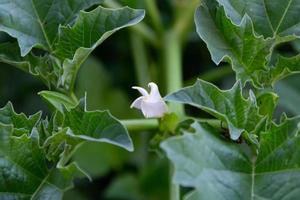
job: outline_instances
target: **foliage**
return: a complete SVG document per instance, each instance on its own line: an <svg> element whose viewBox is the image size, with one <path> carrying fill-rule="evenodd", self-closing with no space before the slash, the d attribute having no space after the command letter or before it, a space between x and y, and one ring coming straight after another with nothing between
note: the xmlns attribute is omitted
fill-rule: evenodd
<svg viewBox="0 0 300 200"><path fill-rule="evenodd" d="M298 83L300 68L299 39L300 35L299 20L300 4L298 0L281 1L277 0L191 0L132 0L0 0L0 63L0 92L14 94L1 100L12 99L0 111L0 199L132 199L146 200L167 199L178 200L182 197L187 200L214 199L297 199L300 195L299 190L300 162L299 145L300 117L294 116L300 113L298 108L299 90ZM157 98L161 102L168 101L169 112L159 119L134 119L139 113L129 109L130 101L135 98L130 89L131 85L145 86L152 81L158 83L160 92L169 94L164 98ZM127 5L138 8L145 8L148 16L142 23L146 11L127 7ZM128 27L127 31L116 35L113 33ZM186 87L182 86L197 80L196 84ZM162 153L172 162L170 167ZM149 154L148 149L160 155ZM16 112L22 110L33 115ZM193 16L196 27L193 31ZM129 135L129 131L140 133ZM8 64L16 68L8 68ZM115 117L128 119L120 120Z"/></svg>
<svg viewBox="0 0 300 200"><path fill-rule="evenodd" d="M77 73L81 65L96 47L115 32L123 28L134 25L144 18L144 10L135 10L128 7L117 9L108 9L98 5L102 1L16 1L0 1L1 16L0 30L6 33L12 37L0 44L0 61L17 67L41 79L49 88L57 91L43 91L39 93L53 109L52 117L41 119L41 112L28 117L24 114L17 114L10 103L0 110L0 145L0 172L1 176L0 187L0 199L61 199L64 192L72 186L72 181L76 175L85 174L75 162L70 162L71 157L80 144L88 141L97 143L104 142L119 146L129 151L133 151L132 141L125 127L107 111L87 111L85 98L78 101L73 93L73 89ZM90 8L90 11L83 11Z"/></svg>
<svg viewBox="0 0 300 200"><path fill-rule="evenodd" d="M276 47L281 43L294 40L299 37L298 28L299 20L293 15L299 11L298 1L256 1L204 0L196 10L195 19L198 34L206 44L215 63L228 62L236 73L237 82L232 89L224 91L205 81L198 80L195 85L181 89L169 95L164 99L197 107L225 123L230 135L230 141L225 133L206 123L195 121L191 126L192 130L188 129L181 130L183 135L166 140L161 145L168 157L174 164L175 169L174 182L183 186L195 188L184 199L297 199L300 194L297 189L300 163L298 151L299 145L299 117L289 118L283 115L279 123L274 122L273 113L277 106L278 95L276 94L273 86L280 80L292 74L300 72L299 55L288 57L281 55L276 51ZM249 91L247 99L243 96ZM243 87L249 82L249 87Z"/></svg>

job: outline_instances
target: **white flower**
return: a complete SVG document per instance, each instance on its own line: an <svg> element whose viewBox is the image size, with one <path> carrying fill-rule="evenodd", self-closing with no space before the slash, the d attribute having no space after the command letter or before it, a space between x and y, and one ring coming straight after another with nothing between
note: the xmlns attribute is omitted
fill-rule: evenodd
<svg viewBox="0 0 300 200"><path fill-rule="evenodd" d="M137 98L131 105L130 107L133 108L133 107L141 110L145 118L159 118L163 116L167 111L168 109L166 104L162 98L159 91L158 86L154 83L152 82L148 84L148 87L150 87L150 93L147 92L144 88L138 87L131 87L134 89L138 90L142 95L143 96Z"/></svg>

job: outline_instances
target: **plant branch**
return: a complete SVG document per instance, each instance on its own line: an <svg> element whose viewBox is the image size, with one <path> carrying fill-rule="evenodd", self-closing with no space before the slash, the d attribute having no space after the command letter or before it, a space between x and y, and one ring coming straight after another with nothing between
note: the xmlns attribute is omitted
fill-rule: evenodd
<svg viewBox="0 0 300 200"><path fill-rule="evenodd" d="M159 11L156 4L156 0L145 0L146 7L148 12L149 16L150 17L154 27L155 27L156 31L156 32L161 34L163 31L164 30L162 21L160 20L162 19L159 13Z"/></svg>
<svg viewBox="0 0 300 200"><path fill-rule="evenodd" d="M130 29L143 37L143 39L144 39L150 43L155 46L159 46L159 41L158 43L157 37L154 31L147 25L143 22L140 22L140 23L136 25L129 28ZM103 4L108 7L113 8L119 8L123 6L113 0L106 0Z"/></svg>
<svg viewBox="0 0 300 200"><path fill-rule="evenodd" d="M140 35L134 34L133 31L130 35L131 44L132 48L134 63L136 75L138 82L139 85L141 86L145 86L150 82L149 71L148 67L147 54L145 44Z"/></svg>
<svg viewBox="0 0 300 200"><path fill-rule="evenodd" d="M145 131L154 130L158 129L159 123L157 119L131 119L127 120L121 120L121 122L128 130L129 131Z"/></svg>
<svg viewBox="0 0 300 200"><path fill-rule="evenodd" d="M217 67L212 70L210 70L204 73L199 75L198 77L194 77L186 81L185 81L184 85L186 86L193 85L198 78L206 81L211 82L217 81L221 79L230 75L234 74L234 72L231 67L230 65L225 65L227 66Z"/></svg>
<svg viewBox="0 0 300 200"><path fill-rule="evenodd" d="M173 28L175 32L177 32L179 39L183 41L186 36L186 35L190 30L191 25L192 27L193 22L194 12L196 8L199 3L199 0L192 0L189 2L182 2L187 5L185 6L177 6L176 11L177 15L178 15L175 23Z"/></svg>
<svg viewBox="0 0 300 200"><path fill-rule="evenodd" d="M182 58L181 45L178 36L175 32L171 30L165 34L164 41L164 52L165 64L164 62L165 69L165 73L166 89L167 93L171 93L183 87L182 78ZM179 104L170 103L169 106L170 110L175 113L181 117L184 116L184 109L183 105Z"/></svg>
<svg viewBox="0 0 300 200"><path fill-rule="evenodd" d="M167 93L170 93L182 88L183 84L182 67L182 50L181 43L176 32L172 30L170 30L165 33L164 38L164 46L163 50L164 54L164 60L166 88ZM173 167L171 163L170 166L170 200L180 200L180 188L178 184L174 184L172 180L173 172ZM181 118L185 117L184 107L182 104L170 103L169 107L172 112L174 112Z"/></svg>

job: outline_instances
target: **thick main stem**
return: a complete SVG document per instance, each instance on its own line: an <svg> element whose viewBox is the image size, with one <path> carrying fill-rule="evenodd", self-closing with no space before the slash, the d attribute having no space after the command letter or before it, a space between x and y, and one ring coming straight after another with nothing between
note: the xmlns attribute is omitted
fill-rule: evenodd
<svg viewBox="0 0 300 200"><path fill-rule="evenodd" d="M164 55L165 63L164 61L165 69L166 93L170 93L182 88L183 84L182 69L182 54L181 50L182 50L181 44L177 32L171 30L165 33L164 42ZM178 184L173 184L172 179L174 169L170 162L171 167L170 168L170 200L180 200L180 188ZM170 103L169 106L171 112L175 112L180 118L184 118L184 108L182 104Z"/></svg>
<svg viewBox="0 0 300 200"><path fill-rule="evenodd" d="M165 63L164 61L165 70L166 92L169 93L173 92L181 88L182 88L183 84L182 77L182 58L181 45L180 41L176 32L172 30L171 30L165 34L164 41L164 55ZM185 116L184 115L184 108L182 104L170 103L169 106L170 110L175 113L181 117Z"/></svg>

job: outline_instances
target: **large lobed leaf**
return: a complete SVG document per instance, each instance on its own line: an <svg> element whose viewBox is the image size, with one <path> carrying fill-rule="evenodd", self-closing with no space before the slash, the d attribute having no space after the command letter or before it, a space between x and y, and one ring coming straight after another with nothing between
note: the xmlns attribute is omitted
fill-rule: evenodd
<svg viewBox="0 0 300 200"><path fill-rule="evenodd" d="M224 60L231 62L232 66L236 73L237 78L242 80L243 83L250 79L255 79L256 71L265 71L266 69L267 56L270 54L271 40L267 40L260 36L257 36L254 32L251 20L248 16L244 16L239 25L234 24L226 15L223 8L214 0L204 0L201 5L196 11L195 16L195 21L197 29L197 32L202 39L207 45L212 57L212 60L217 64Z"/></svg>
<svg viewBox="0 0 300 200"><path fill-rule="evenodd" d="M41 200L46 199L56 200L57 199L61 199L64 191L68 189L72 186L73 177L80 171L74 163L64 167L56 167L55 163L47 162L44 149L39 146L38 138L24 134L19 137L13 136L14 129L12 125L7 125L0 123L0 199L14 199L18 200L33 199Z"/></svg>
<svg viewBox="0 0 300 200"><path fill-rule="evenodd" d="M104 142L116 145L128 150L132 152L133 148L131 139L125 127L107 111L98 111L88 112L85 108L85 100L78 105L65 97L54 92L43 92L44 99L52 99L53 106L58 106L61 113L56 112L50 120L41 120L41 112L29 117L23 114L16 114L10 102L0 110L0 199L14 199L18 200L29 199L49 199L58 200L62 198L63 193L71 187L74 176L80 173L86 174L74 163L68 164L72 155L80 144L86 141L99 142ZM65 103L67 107L63 107Z"/></svg>
<svg viewBox="0 0 300 200"><path fill-rule="evenodd" d="M48 86L52 86L66 90L72 90L78 70L81 65L87 58L92 51L113 33L123 28L134 25L143 19L145 14L143 10L136 10L126 7L118 9L109 9L99 6L91 11L83 11L86 9L101 2L101 0L50 0L45 0L41 1L33 0L16 0L10 1L4 0L0 0L0 30L5 32L17 39L18 43L10 41L0 44L0 61L13 65L42 79ZM20 47L21 53L21 57L16 53ZM32 50L42 49L42 52Z"/></svg>
<svg viewBox="0 0 300 200"><path fill-rule="evenodd" d="M70 130L64 133L60 133L58 136L67 139L65 140L71 139L71 141L75 140L80 142L84 141L101 142L105 142L113 144L119 146L133 152L133 145L130 137L127 130L121 123L121 122L111 115L109 111L87 111L86 106L86 98L82 99L79 103L74 103L74 101L65 95L50 91L44 91L39 93L46 101L53 105L56 109L60 111L63 116L62 123L61 125L68 128ZM53 137L57 137L54 134Z"/></svg>
<svg viewBox="0 0 300 200"><path fill-rule="evenodd" d="M243 200L266 199L278 200L285 199L297 199L300 194L300 159L300 154L298 148L300 144L299 129L300 118L295 118L291 119L286 119L279 125L273 124L269 130L261 135L260 148L257 155L250 152L246 144L234 144L223 140L215 129L207 124L195 122L192 126L195 132L193 133L187 132L182 136L171 138L162 143L161 147L165 150L169 159L173 162L175 169L174 182L181 185L195 188L195 190L185 197L189 200L193 199L198 200L222 199Z"/></svg>
<svg viewBox="0 0 300 200"><path fill-rule="evenodd" d="M33 47L40 47L51 52L54 49L55 43L58 38L59 26L62 25L72 24L80 11L101 2L100 0L28 0L0 0L0 15L1 21L0 26L0 30L7 33L13 37L17 38L20 46L22 56L27 55Z"/></svg>
<svg viewBox="0 0 300 200"><path fill-rule="evenodd" d="M165 97L166 101L173 101L181 103L190 105L201 109L209 113L219 119L227 123L230 133L231 138L234 140L238 139L243 132L251 133L255 131L257 125L263 123L265 119L259 114L259 110L256 104L255 99L245 99L242 94L241 87L240 83L237 82L232 89L223 91L218 88L212 84L201 80L199 80L192 86L184 88Z"/></svg>
<svg viewBox="0 0 300 200"><path fill-rule="evenodd" d="M242 21L245 14L249 15L253 21L254 26L256 32L266 37L281 37L300 36L300 22L299 24L300 0L288 0L284 1L280 0L217 0L220 4L224 6L227 15L231 18L234 23L238 24Z"/></svg>
<svg viewBox="0 0 300 200"><path fill-rule="evenodd" d="M252 81L256 87L272 87L275 82L291 74L300 72L299 65L300 67L299 55L292 58L287 58L280 56L277 64L273 65L270 59L276 46L283 42L294 40L300 37L300 23L299 19L296 15L300 10L300 1L294 0L282 1L278 0L274 1L268 0L203 0L196 11L195 20L198 34L207 45L213 60L217 65L223 61L229 62L236 73L236 77L244 83L248 81Z"/></svg>

